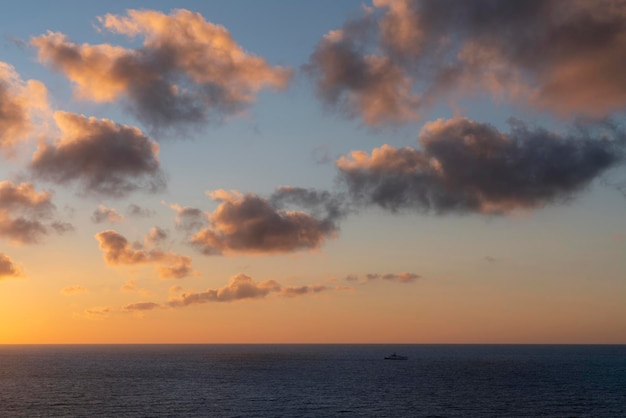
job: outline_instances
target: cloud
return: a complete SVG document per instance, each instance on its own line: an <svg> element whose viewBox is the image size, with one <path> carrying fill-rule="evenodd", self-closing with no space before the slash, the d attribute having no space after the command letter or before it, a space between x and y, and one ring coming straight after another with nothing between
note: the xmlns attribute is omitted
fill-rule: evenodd
<svg viewBox="0 0 626 418"><path fill-rule="evenodd" d="M344 195L340 193L332 193L328 191L321 191L296 187L287 186L283 186L276 189L269 199L271 205L277 208L282 209L291 205L306 209L311 212L311 215L329 222L334 222L345 217L350 211L349 203Z"/></svg>
<svg viewBox="0 0 626 418"><path fill-rule="evenodd" d="M103 256L108 265L125 265L129 266L147 264L154 264L156 268L159 277L167 279L178 279L189 276L194 273L191 267L192 260L190 257L181 255L171 252L166 252L158 248L148 249L143 248L141 244L137 243L133 246L125 237L113 230L108 230L97 233L95 237L99 244L99 248L104 252Z"/></svg>
<svg viewBox="0 0 626 418"><path fill-rule="evenodd" d="M68 286L62 289L61 289L60 293L65 296L71 296L79 294L88 292L87 288L81 285L75 285L73 286Z"/></svg>
<svg viewBox="0 0 626 418"><path fill-rule="evenodd" d="M156 266L157 272L160 278L169 279L178 279L190 276L195 273L191 266L191 257L174 254L170 254L162 260L168 260L163 264L159 264Z"/></svg>
<svg viewBox="0 0 626 418"><path fill-rule="evenodd" d="M179 286L172 286L169 291L171 296L169 301L161 304L153 302L138 302L126 306L121 310L129 312L138 312L158 309L179 308L186 307L191 305L218 302L232 302L249 299L263 299L272 294L290 298L323 292L332 289L327 286L317 284L311 285L281 287L279 283L273 280L256 281L246 274L238 274L231 277L227 285L219 288L210 288L203 292L183 292ZM334 290L353 290L350 288L336 286Z"/></svg>
<svg viewBox="0 0 626 418"><path fill-rule="evenodd" d="M286 253L320 247L327 238L335 238L337 227L331 220L320 220L304 212L276 209L268 200L253 194L242 195L233 191L218 190L208 194L212 199L220 203L213 213L208 214L209 226L193 235L190 242L206 255L221 254L239 254Z"/></svg>
<svg viewBox="0 0 626 418"><path fill-rule="evenodd" d="M135 280L131 279L129 279L121 286L120 290L124 292L133 292L138 291L138 288Z"/></svg>
<svg viewBox="0 0 626 418"><path fill-rule="evenodd" d="M92 214L91 219L94 223L100 223L104 222L117 223L122 222L124 219L123 215L119 214L115 209L107 207L101 204Z"/></svg>
<svg viewBox="0 0 626 418"><path fill-rule="evenodd" d="M517 209L535 209L556 202L566 202L606 170L624 162L625 136L620 130L610 125L582 127L564 136L541 128L530 129L520 121L510 121L510 133L506 134L489 125L462 118L446 120L441 119L425 124L419 135L422 150L407 147L397 148L387 145L373 150L371 154L361 151L354 151L336 161L341 179L357 202L364 205L374 204L389 210L411 209L423 212L447 213L452 212L471 212L501 214Z"/></svg>
<svg viewBox="0 0 626 418"><path fill-rule="evenodd" d="M110 306L97 306L95 307L89 308L84 311L82 316L87 319L96 320L102 320L109 317L111 313L115 310Z"/></svg>
<svg viewBox="0 0 626 418"><path fill-rule="evenodd" d="M37 48L39 60L64 74L75 84L77 97L98 102L109 102L122 98L134 114L144 123L156 130L204 122L236 114L253 102L258 91L265 87L284 89L293 75L290 69L270 66L264 59L248 53L238 45L225 27L207 22L200 14L180 9L168 15L154 10L128 10L125 16L108 14L98 19L102 29L132 37L143 37L143 45L135 50L105 44L97 45L77 44L70 41L61 33L48 33L31 39L31 44Z"/></svg>
<svg viewBox="0 0 626 418"><path fill-rule="evenodd" d="M155 212L154 210L148 208L144 208L136 204L133 203L129 204L126 210L126 214L131 217L142 218L147 218L152 216L156 213Z"/></svg>
<svg viewBox="0 0 626 418"><path fill-rule="evenodd" d="M330 154L330 148L326 145L321 145L315 147L311 152L311 156L317 165L322 165L330 164L334 161Z"/></svg>
<svg viewBox="0 0 626 418"><path fill-rule="evenodd" d="M78 183L80 193L87 195L95 194L116 197L121 197L139 189L151 192L161 191L165 186L164 175L161 170L158 158L159 147L138 129L130 126L117 124L107 119L88 118L81 115L65 112L55 112L54 118L62 133L61 137L53 144L44 143L39 146L33 157L30 167L35 177L61 184Z"/></svg>
<svg viewBox="0 0 626 418"><path fill-rule="evenodd" d="M34 119L39 114L48 110L47 99L47 91L44 85L37 81L31 80L23 82L12 66L0 61L0 151L9 156L12 155L18 143L27 139L36 131Z"/></svg>
<svg viewBox="0 0 626 418"><path fill-rule="evenodd" d="M136 292L146 296L150 296L153 295L153 292L147 289L138 287L136 281L132 279L129 279L125 281L125 283L121 286L120 290L123 292L127 293Z"/></svg>
<svg viewBox="0 0 626 418"><path fill-rule="evenodd" d="M146 246L155 246L166 240L168 237L168 233L164 230L154 225L150 230L146 236L144 242Z"/></svg>
<svg viewBox="0 0 626 418"><path fill-rule="evenodd" d="M201 209L190 207L185 206L185 207L175 204L170 204L169 207L174 210L177 214L176 219L176 228L186 231L193 231L205 226L207 222L205 214Z"/></svg>
<svg viewBox="0 0 626 418"><path fill-rule="evenodd" d="M0 280L12 277L19 277L23 275L22 269L14 263L10 257L0 252Z"/></svg>
<svg viewBox="0 0 626 418"><path fill-rule="evenodd" d="M52 194L47 191L37 192L32 184L27 182L18 184L6 180L0 182L0 237L6 238L18 244L30 244L39 242L53 231L58 233L62 233L72 229L72 225L53 219L56 209L52 202Z"/></svg>
<svg viewBox="0 0 626 418"><path fill-rule="evenodd" d="M274 280L267 280L259 282L254 281L251 277L244 274L239 274L230 278L227 285L217 289L209 289L205 292L193 293L184 293L178 298L173 299L168 302L169 306L174 307L180 307L211 302L230 302L245 299L256 299L263 298L273 292L279 292L281 289L280 285Z"/></svg>
<svg viewBox="0 0 626 418"><path fill-rule="evenodd" d="M52 221L54 222L50 223L50 228L52 229L59 234L62 234L68 232L74 231L74 227L71 223L60 221Z"/></svg>
<svg viewBox="0 0 626 418"><path fill-rule="evenodd" d="M152 302L137 302L139 303L134 303L127 305L122 309L123 311L132 312L138 312L152 310L157 309L161 309L163 308L160 304Z"/></svg>
<svg viewBox="0 0 626 418"><path fill-rule="evenodd" d="M413 273L403 272L398 274L391 273L382 275L381 277L383 280L392 281L403 283L411 283L420 278L420 276Z"/></svg>
<svg viewBox="0 0 626 418"><path fill-rule="evenodd" d="M323 285L304 285L302 286L295 286L283 287L280 292L280 294L289 297L293 297L300 296L313 293L319 293L328 290L328 287Z"/></svg>
<svg viewBox="0 0 626 418"><path fill-rule="evenodd" d="M508 99L562 116L582 116L603 117L626 108L626 76L622 70L622 64L626 58L626 3L620 0L566 1L515 0L506 2L474 0L461 1L451 0L434 1L422 0L373 0L374 8L367 8L362 18L349 21L340 29L329 32L318 44L309 61L308 71L316 82L318 93L325 102L341 105L352 116L360 116L366 124L376 125L414 120L423 106L482 91L489 93L498 99Z"/></svg>
<svg viewBox="0 0 626 418"><path fill-rule="evenodd" d="M350 117L362 117L364 124L375 125L410 121L417 119L417 110L420 105L420 98L412 92L411 79L402 68L395 64L389 57L366 53L366 44L372 23L370 13L361 21L350 21L342 29L331 31L320 41L304 69L316 82L318 96L326 103L342 110Z"/></svg>
<svg viewBox="0 0 626 418"><path fill-rule="evenodd" d="M371 281L379 280L383 280L401 283L413 283L422 276L414 273L404 272L400 273L389 273L385 274L373 273L368 273L362 278L357 275L353 274L346 276L345 280L352 282L358 282L361 284L365 284Z"/></svg>
<svg viewBox="0 0 626 418"><path fill-rule="evenodd" d="M174 286L170 286L170 287L168 290L170 294L175 294L179 293L183 290L181 286L177 285L172 285Z"/></svg>

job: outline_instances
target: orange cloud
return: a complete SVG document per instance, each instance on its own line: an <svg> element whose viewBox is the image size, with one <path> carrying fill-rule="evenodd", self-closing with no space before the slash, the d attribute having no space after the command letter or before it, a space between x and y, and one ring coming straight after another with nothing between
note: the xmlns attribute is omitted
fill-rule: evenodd
<svg viewBox="0 0 626 418"><path fill-rule="evenodd" d="M184 293L178 298L170 300L167 304L172 307L179 307L210 302L229 302L244 299L253 299L262 298L273 292L278 292L281 288L279 284L273 280L267 280L259 282L255 282L252 278L244 274L239 274L230 278L229 282L226 286L216 289L208 289L207 291L198 293Z"/></svg>
<svg viewBox="0 0 626 418"><path fill-rule="evenodd" d="M419 18L419 14L413 9L411 1L401 0L373 0L373 5L378 8L386 9L386 12L378 23L378 29L383 43L395 53L399 55L403 55L414 56L422 53L424 47L427 40L427 26L415 24Z"/></svg>
<svg viewBox="0 0 626 418"><path fill-rule="evenodd" d="M366 170L372 172L379 172L392 171L397 173L408 174L430 169L433 163L422 153L415 149L409 147L397 148L383 143L381 147L373 149L370 155L363 151L353 151L347 156L342 156L337 160L336 165L343 171L349 171Z"/></svg>
<svg viewBox="0 0 626 418"><path fill-rule="evenodd" d="M63 295L68 296L78 295L77 294L89 292L87 288L81 285L73 285L75 286L69 286L64 288L59 292Z"/></svg>
<svg viewBox="0 0 626 418"><path fill-rule="evenodd" d="M131 52L121 47L117 47L105 44L101 45L91 45L85 44L79 45L69 41L63 33L47 32L49 33L31 39L31 44L38 49L38 57L41 62L50 63L53 68L65 74L76 86L76 94L79 98L91 100L98 102L110 102L114 100L128 88L131 79L116 68L118 61L130 56Z"/></svg>
<svg viewBox="0 0 626 418"><path fill-rule="evenodd" d="M189 256L184 256L171 252L165 252L158 248L146 250L141 244L137 243L133 246L126 238L115 231L111 230L107 230L98 233L94 236L99 243L99 247L104 253L104 259L108 265L129 265L152 264L156 266L157 272L160 278L173 279L179 279L190 275L194 273L191 267L192 260Z"/></svg>
<svg viewBox="0 0 626 418"><path fill-rule="evenodd" d="M89 308L84 311L82 316L87 319L94 320L102 320L109 317L115 310L110 306L98 306Z"/></svg>
<svg viewBox="0 0 626 418"><path fill-rule="evenodd" d="M216 289L210 288L203 292L182 292L181 288L176 286L169 289L172 296L168 302L161 304L153 302L140 302L127 305L122 310L128 312L138 312L158 309L177 308L186 307L191 305L218 302L233 302L248 299L262 299L272 294L285 297L293 297L322 292L331 289L323 285L311 285L282 287L279 283L273 280L266 280L258 282L246 274L238 274L231 277L227 285ZM338 286L335 290L344 290L349 289Z"/></svg>
<svg viewBox="0 0 626 418"><path fill-rule="evenodd" d="M125 283L121 286L120 290L123 292L128 292L126 293L135 292L140 293L140 294L148 296L153 295L153 294L154 293L147 289L138 287L136 281L132 279L129 279L125 281Z"/></svg>
<svg viewBox="0 0 626 418"><path fill-rule="evenodd" d="M158 157L159 147L138 129L130 126L117 124L107 119L88 118L84 116L66 112L55 112L54 118L62 133L61 137L53 144L41 144L33 156L30 168L34 175L42 179L62 184L78 183L81 194L98 194L116 197L124 196L133 191L140 189L152 192L162 190L165 186L164 176L160 168Z"/></svg>
<svg viewBox="0 0 626 418"><path fill-rule="evenodd" d="M46 191L36 192L33 185L28 183L15 184L6 180L0 182L0 236L19 244L26 244L38 242L52 231L59 233L72 229L72 225L54 219L55 207L52 202L52 194Z"/></svg>
<svg viewBox="0 0 626 418"><path fill-rule="evenodd" d="M44 85L38 81L30 80L24 83L11 65L0 61L0 151L11 156L17 144L29 138L35 131L33 120L37 113L45 112L48 108L47 99L47 91Z"/></svg>
<svg viewBox="0 0 626 418"><path fill-rule="evenodd" d="M210 226L196 233L191 239L192 244L198 247L206 255L229 253L233 254L238 253L286 253L306 249L315 249L322 245L327 238L333 238L337 230L336 224L329 220L320 220L304 212L279 210L272 206L269 201L253 194L242 195L237 192L230 192L223 190L218 190L208 194L215 200L221 202L214 212L208 215Z"/></svg>
<svg viewBox="0 0 626 418"><path fill-rule="evenodd" d="M23 275L22 269L15 264L10 257L4 254L0 253L0 280L12 277L19 277Z"/></svg>
<svg viewBox="0 0 626 418"><path fill-rule="evenodd" d="M81 45L68 41L62 33L50 33L32 38L31 44L38 48L39 59L65 75L75 84L77 97L108 103L122 96L139 119L156 129L189 123L204 122L210 119L236 113L253 101L258 91L266 86L279 89L285 88L293 74L290 69L270 66L265 60L247 52L238 45L224 27L207 22L200 14L184 10L175 10L169 15L154 10L128 10L126 16L108 14L98 19L103 29L133 37L144 37L143 47L136 49L129 49L108 45Z"/></svg>

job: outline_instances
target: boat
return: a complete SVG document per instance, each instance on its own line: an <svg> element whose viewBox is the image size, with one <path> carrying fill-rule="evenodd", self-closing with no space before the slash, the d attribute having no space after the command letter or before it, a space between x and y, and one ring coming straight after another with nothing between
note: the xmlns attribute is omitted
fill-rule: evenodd
<svg viewBox="0 0 626 418"><path fill-rule="evenodd" d="M408 357L402 355L398 355L398 354L394 352L394 353L388 356L384 357L385 360L408 360Z"/></svg>

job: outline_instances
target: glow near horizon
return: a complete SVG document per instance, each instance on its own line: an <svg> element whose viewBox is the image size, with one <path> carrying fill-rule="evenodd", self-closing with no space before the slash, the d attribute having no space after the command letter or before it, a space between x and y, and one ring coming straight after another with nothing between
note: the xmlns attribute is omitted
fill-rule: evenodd
<svg viewBox="0 0 626 418"><path fill-rule="evenodd" d="M459 116L508 132L505 121L509 116L564 133L576 115L587 116L585 107L564 116L523 100L493 99L488 92L445 99L419 110L421 119L369 124L359 112L347 119L345 109L322 103L316 95L315 79L302 69L326 34L369 13L359 2L328 2L314 3L271 2L242 8L222 1L203 5L162 2L148 4L133 2L118 6L65 2L55 6L37 3L37 16L26 3L12 6L3 17L4 51L0 61L13 67L22 81L37 80L47 87L50 110L68 112L135 127L159 145L159 163L166 175L167 187L154 194L139 189L118 198L104 193L80 196L80 179L62 183L46 181L53 174L34 176L28 167L39 139L58 138L58 133L25 137L14 157L6 156L0 169L0 181L31 182L36 192L53 191L54 219L71 224L74 229L58 235L52 230L37 243L14 243L9 236L0 236L0 250L22 273L0 275L0 343L345 342L474 343L626 343L626 230L624 226L624 197L614 188L601 184L623 181L624 169L618 165L596 177L589 186L573 193L571 203L540 202L540 206L518 207L503 214L449 213L441 216L404 207L396 212L368 204L336 221L339 229L315 245L268 250L250 246L245 251L224 247L224 255L205 255L187 242L200 228L187 232L177 227L171 204L192 207L211 214L219 205L204 193L221 189L268 198L280 185L324 191L342 191L334 161L358 149L369 153L383 145L416 147L417 135L427 122ZM127 16L126 10L147 8L169 15L173 7L200 13L207 22L225 27L242 51L265 60L269 67L291 69L294 73L286 88L254 90L251 102L219 121L185 125L185 138L175 133L150 135L150 124L125 109L122 99L106 103L79 99L69 75L37 60L38 48L30 40L49 31L65 33L68 40L80 45L109 44L125 48L141 48L142 34L132 39L93 28L102 26L99 15ZM112 229L132 243L141 242L154 225L167 232L167 238L152 248L171 255L149 255L149 262L106 264L96 234ZM180 257L190 257L189 269L175 279L159 276L159 267L180 266ZM100 204L124 216L120 223L91 220ZM617 96L606 115L618 122L623 119L624 99ZM225 288L233 277L254 287L237 293ZM150 211L149 216L131 217L126 210L132 203ZM202 303L175 306L185 295L203 295ZM380 21L390 9L381 0L374 9ZM147 303L159 306L148 310L129 309ZM310 208L288 207L311 215ZM373 48L366 53L384 55L384 51ZM64 15L71 6L72 20Z"/></svg>

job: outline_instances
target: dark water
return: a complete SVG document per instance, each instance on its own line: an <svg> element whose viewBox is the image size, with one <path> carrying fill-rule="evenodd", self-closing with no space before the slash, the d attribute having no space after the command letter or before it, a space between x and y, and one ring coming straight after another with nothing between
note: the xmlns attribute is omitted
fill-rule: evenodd
<svg viewBox="0 0 626 418"><path fill-rule="evenodd" d="M266 417L384 416L395 417L442 416L446 417L509 416L529 416L626 417L626 346L513 346L434 345L385 346L375 345L130 345L126 346L0 346L0 417L78 416L147 417L161 416ZM406 355L409 361L386 361L382 358L394 351Z"/></svg>

